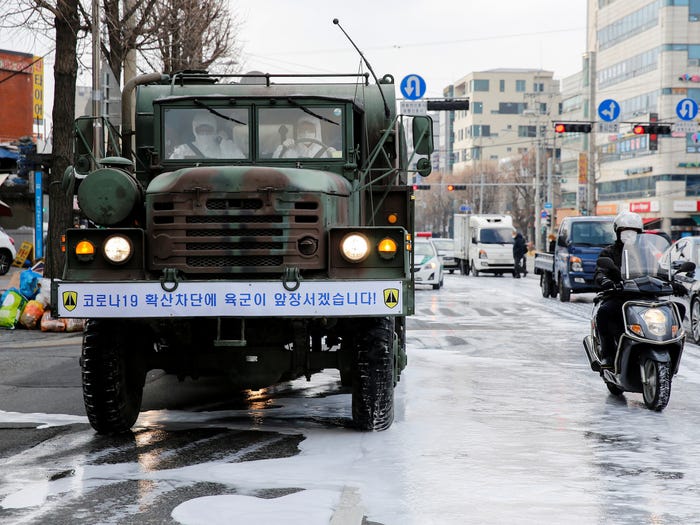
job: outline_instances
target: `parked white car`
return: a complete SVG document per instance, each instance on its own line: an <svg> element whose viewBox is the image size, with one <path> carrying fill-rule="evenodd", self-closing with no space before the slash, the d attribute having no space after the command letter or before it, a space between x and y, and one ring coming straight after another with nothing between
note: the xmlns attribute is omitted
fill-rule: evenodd
<svg viewBox="0 0 700 525"><path fill-rule="evenodd" d="M0 229L0 275L4 275L8 272L16 256L16 249L14 245L14 239L7 234L1 227Z"/></svg>
<svg viewBox="0 0 700 525"><path fill-rule="evenodd" d="M458 267L458 263L455 257L455 248L454 239L450 238L433 238L432 242L437 247L438 253L442 259L443 266L451 275Z"/></svg>
<svg viewBox="0 0 700 525"><path fill-rule="evenodd" d="M436 248L430 240L417 238L414 244L414 263L413 267L414 275L414 280L416 284L430 284L436 290L443 286L443 265Z"/></svg>

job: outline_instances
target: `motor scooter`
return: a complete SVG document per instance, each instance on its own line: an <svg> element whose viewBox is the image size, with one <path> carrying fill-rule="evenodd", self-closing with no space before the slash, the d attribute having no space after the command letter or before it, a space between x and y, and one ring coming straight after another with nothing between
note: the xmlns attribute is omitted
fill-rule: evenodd
<svg viewBox="0 0 700 525"><path fill-rule="evenodd" d="M592 370L599 373L611 394L619 396L626 392L641 392L647 408L660 412L666 407L670 398L672 378L678 372L685 339L685 332L683 328L683 312L679 311L679 305L668 298L674 292L672 283L676 274L682 272L693 272L695 264L688 261L676 261L667 269L660 268L659 259L669 244L663 237L651 234L639 234L633 242L625 244L622 259L622 268L617 268L612 259L604 257L598 258L598 265L609 270L609 274L620 276L615 289L602 291L596 295L591 322L591 334L583 338L584 349ZM623 299L623 332L615 336L616 350L612 367L601 367L600 350L600 337L596 326L597 312L602 302L613 294Z"/></svg>

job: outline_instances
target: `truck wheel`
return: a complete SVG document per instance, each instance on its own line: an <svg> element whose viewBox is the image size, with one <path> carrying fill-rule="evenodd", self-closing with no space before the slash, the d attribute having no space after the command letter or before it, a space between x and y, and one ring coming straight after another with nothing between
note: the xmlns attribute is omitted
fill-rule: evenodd
<svg viewBox="0 0 700 525"><path fill-rule="evenodd" d="M551 276L552 275L547 275L548 280L549 284L550 293L550 297L555 298L557 297L558 293L557 285Z"/></svg>
<svg viewBox="0 0 700 525"><path fill-rule="evenodd" d="M559 298L561 302L569 302L570 300L570 296L571 292L570 288L566 287L562 278L560 276L559 285Z"/></svg>
<svg viewBox="0 0 700 525"><path fill-rule="evenodd" d="M129 332L123 324L101 320L89 320L86 325L83 340L81 362L84 404L90 424L99 434L109 434L125 432L131 428L139 415L146 372L141 360L128 336Z"/></svg>
<svg viewBox="0 0 700 525"><path fill-rule="evenodd" d="M542 296L545 298L549 298L551 293L550 286L550 281L549 277L545 274L544 273L540 275L540 284Z"/></svg>
<svg viewBox="0 0 700 525"><path fill-rule="evenodd" d="M480 271L476 270L473 260L471 263L471 271L475 278L479 276L479 272Z"/></svg>
<svg viewBox="0 0 700 525"><path fill-rule="evenodd" d="M643 365L645 376L647 380L643 385L643 396L645 404L649 409L656 411L662 411L667 405L670 397L671 385L671 374L669 364L664 362L659 362L652 359L646 359Z"/></svg>
<svg viewBox="0 0 700 525"><path fill-rule="evenodd" d="M387 317L368 319L361 324L358 330L359 334L354 339L356 355L356 363L353 371L352 398L352 415L354 424L361 430L379 431L389 428L393 422L394 412L394 354L393 350L394 338L394 319Z"/></svg>

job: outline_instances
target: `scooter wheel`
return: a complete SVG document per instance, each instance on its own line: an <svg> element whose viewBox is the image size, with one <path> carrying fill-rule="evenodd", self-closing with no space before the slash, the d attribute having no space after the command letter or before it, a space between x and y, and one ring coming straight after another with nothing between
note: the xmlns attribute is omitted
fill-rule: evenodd
<svg viewBox="0 0 700 525"><path fill-rule="evenodd" d="M671 371L668 363L664 362L659 362L652 359L646 359L643 364L646 382L643 386L643 396L645 404L649 409L656 411L661 411L666 407L669 401L671 389Z"/></svg>
<svg viewBox="0 0 700 525"><path fill-rule="evenodd" d="M610 393L611 394L615 396L620 396L622 395L624 391L615 385L610 383L606 383L606 385Z"/></svg>

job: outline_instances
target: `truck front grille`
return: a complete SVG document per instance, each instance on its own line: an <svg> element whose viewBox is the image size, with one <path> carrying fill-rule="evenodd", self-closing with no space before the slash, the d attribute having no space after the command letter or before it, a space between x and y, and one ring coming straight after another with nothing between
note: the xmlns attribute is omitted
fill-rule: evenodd
<svg viewBox="0 0 700 525"><path fill-rule="evenodd" d="M297 266L300 270L325 268L325 243L323 211L320 199L299 196L271 197L264 201L258 197L206 194L149 195L148 223L149 267L154 270L172 267L186 273L218 274L239 273L282 273L287 266ZM304 255L299 250L299 240L313 238L319 247L314 254Z"/></svg>

